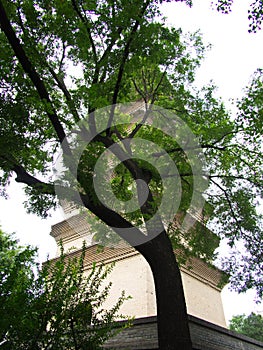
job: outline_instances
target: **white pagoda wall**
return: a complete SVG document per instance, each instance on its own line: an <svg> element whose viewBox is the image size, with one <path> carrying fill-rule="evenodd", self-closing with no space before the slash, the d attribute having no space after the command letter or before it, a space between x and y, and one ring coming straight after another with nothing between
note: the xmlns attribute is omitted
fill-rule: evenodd
<svg viewBox="0 0 263 350"><path fill-rule="evenodd" d="M112 272L108 277L107 282L111 281L113 285L108 299L104 307L110 308L120 295L123 289L127 294L133 298L125 301L120 311L123 315L133 316L137 318L156 315L156 308L154 284L152 274L148 265L144 258L139 255L135 255L115 262L115 266ZM221 297L220 290L212 286L204 280L202 281L191 275L191 272L181 271L187 307L188 314L195 316L220 326L226 327L226 325Z"/></svg>

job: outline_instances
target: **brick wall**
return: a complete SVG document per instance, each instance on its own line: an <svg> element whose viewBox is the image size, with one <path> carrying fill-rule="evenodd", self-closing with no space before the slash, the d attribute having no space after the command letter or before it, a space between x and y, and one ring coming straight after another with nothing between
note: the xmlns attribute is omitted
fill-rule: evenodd
<svg viewBox="0 0 263 350"><path fill-rule="evenodd" d="M256 350L263 349L263 343L231 331L195 317L189 315L189 322L192 341L194 350ZM156 317L148 317L134 320L134 324L131 328L125 329L116 336L108 341L105 345L105 349L132 350L152 350L158 348L157 337L157 330Z"/></svg>

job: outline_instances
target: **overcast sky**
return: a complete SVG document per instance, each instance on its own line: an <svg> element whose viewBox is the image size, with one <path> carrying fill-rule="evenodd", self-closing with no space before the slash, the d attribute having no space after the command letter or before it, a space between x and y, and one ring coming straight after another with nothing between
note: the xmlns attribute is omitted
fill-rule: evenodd
<svg viewBox="0 0 263 350"><path fill-rule="evenodd" d="M163 10L169 22L188 31L195 31L200 29L203 34L204 43L212 43L212 48L207 54L204 62L197 75L197 82L199 86L206 84L212 79L218 87L218 93L226 102L230 99L242 96L242 89L248 84L251 74L258 68L263 67L263 31L253 34L248 34L248 27L247 12L250 0L235 0L235 5L231 14L227 15L220 14L211 9L211 0L195 0L193 8L189 9L185 4L172 2L163 4ZM5 232L15 232L23 244L28 243L39 247L41 260L45 258L48 253L53 257L57 248L54 241L49 235L51 224L63 220L63 215L59 212L55 214L49 220L43 220L33 215L26 214L23 205L24 199L20 184L13 183L10 188L8 200L0 199L0 224ZM225 307L226 319L230 318L232 314L248 313L252 310L263 310L262 306L255 306L253 302L253 292L245 296L237 296L225 290L223 294L223 299Z"/></svg>

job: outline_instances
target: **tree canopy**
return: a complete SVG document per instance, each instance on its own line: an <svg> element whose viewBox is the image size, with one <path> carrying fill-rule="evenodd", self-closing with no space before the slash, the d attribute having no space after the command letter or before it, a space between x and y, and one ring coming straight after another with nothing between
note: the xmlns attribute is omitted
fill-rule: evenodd
<svg viewBox="0 0 263 350"><path fill-rule="evenodd" d="M178 296L165 294L180 287L180 277L174 260L172 246L211 261L216 243L205 226L211 227L218 237L227 239L231 247L236 249L225 263L226 270L231 274L234 285L239 290L256 287L259 298L263 296L262 269L262 217L257 209L258 199L262 197L262 71L257 71L243 98L237 102L237 116L231 116L215 93L215 86L210 85L198 90L194 86L195 72L205 54L206 48L199 33L185 34L179 29L167 26L160 13L158 1L138 0L131 3L125 0L99 1L41 1L37 3L26 1L0 1L1 42L0 139L0 164L2 171L1 183L4 191L11 175L15 174L16 180L27 185L28 210L46 216L50 208L57 205L56 196L81 204L99 220L100 233L108 234L109 227L132 243L150 264L155 278L157 301L174 318L179 309L172 309L165 301ZM105 152L111 151L117 161L115 168L103 173L103 182L96 187L96 176L101 173ZM50 171L57 159L59 149L64 152L60 160L62 170L57 183L56 178ZM177 287L169 285L163 279L165 266L170 266L168 281L179 281ZM110 191L125 205L120 207L112 205ZM161 214L175 210L172 220ZM161 212L158 208L165 203L171 206ZM129 206L133 197L137 200L137 207ZM105 165L111 167L112 159L106 157ZM237 242L241 242L245 248L240 252ZM163 333L161 341L170 338ZM169 318L164 311L163 322ZM176 322L170 322L176 330ZM126 104L135 100L135 105ZM178 325L182 324L178 317Z"/></svg>
<svg viewBox="0 0 263 350"><path fill-rule="evenodd" d="M246 316L245 314L233 316L229 323L230 330L232 330L250 337L263 342L263 319L261 315L252 312L250 315Z"/></svg>
<svg viewBox="0 0 263 350"><path fill-rule="evenodd" d="M103 305L110 291L111 283L102 287L105 279L113 267L94 266L89 273L84 272L83 261L85 254L85 245L80 258L68 258L62 248L60 257L55 261L47 261L41 269L35 261L36 250L30 247L23 247L11 236L0 231L0 261L1 267L0 278L0 309L1 313L0 328L0 345L2 349L87 349L100 349L102 344L114 334L115 321L119 316L118 311L125 298L123 293L109 311L104 310Z"/></svg>

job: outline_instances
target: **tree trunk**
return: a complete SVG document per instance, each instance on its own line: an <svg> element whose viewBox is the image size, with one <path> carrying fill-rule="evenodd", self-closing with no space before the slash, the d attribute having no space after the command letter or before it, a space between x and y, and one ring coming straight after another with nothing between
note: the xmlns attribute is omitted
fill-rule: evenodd
<svg viewBox="0 0 263 350"><path fill-rule="evenodd" d="M192 346L188 323L188 319L180 270L169 238L164 230L163 232L152 240L141 245L135 247L144 257L150 265L154 280L155 286L157 309L158 337L159 345L159 350L192 350Z"/></svg>

